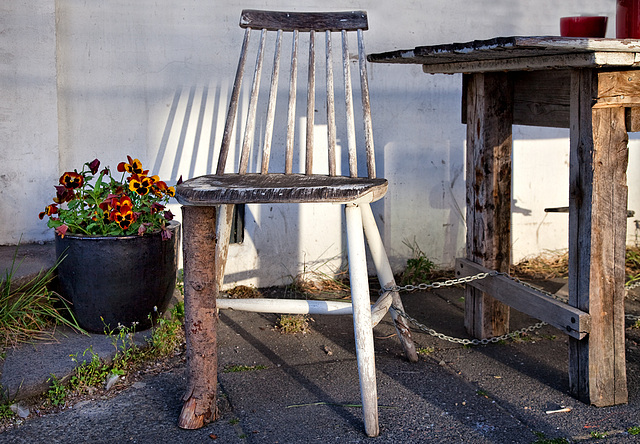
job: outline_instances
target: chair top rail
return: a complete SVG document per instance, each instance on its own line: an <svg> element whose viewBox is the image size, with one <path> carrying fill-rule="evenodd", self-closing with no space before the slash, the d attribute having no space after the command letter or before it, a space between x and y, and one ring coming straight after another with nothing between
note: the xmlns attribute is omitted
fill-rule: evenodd
<svg viewBox="0 0 640 444"><path fill-rule="evenodd" d="M315 12L285 12L275 11L253 10L242 10L240 22L240 27L245 28L262 29L266 29L270 31L275 31L279 30L290 31L298 30L302 32L307 32L312 30L319 31L340 31L344 30L348 31L352 31L360 29L364 30L368 30L368 23L366 11L352 11L323 13Z"/></svg>

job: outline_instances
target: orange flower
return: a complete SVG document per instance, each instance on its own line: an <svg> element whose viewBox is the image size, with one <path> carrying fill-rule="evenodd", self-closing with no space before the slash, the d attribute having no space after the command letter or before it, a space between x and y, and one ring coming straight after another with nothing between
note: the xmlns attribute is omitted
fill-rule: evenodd
<svg viewBox="0 0 640 444"><path fill-rule="evenodd" d="M127 172L138 175L147 174L143 171L141 161L138 159L133 159L127 155L128 162L120 162L117 167L118 172Z"/></svg>
<svg viewBox="0 0 640 444"><path fill-rule="evenodd" d="M127 230L136 219L136 215L132 209L132 203L131 199L127 196L122 196L119 200L113 199L113 208L109 216L110 220L115 221L123 230Z"/></svg>
<svg viewBox="0 0 640 444"><path fill-rule="evenodd" d="M123 230L127 230L135 220L134 214L129 208L128 211L122 212L116 212L113 219Z"/></svg>
<svg viewBox="0 0 640 444"><path fill-rule="evenodd" d="M43 212L39 213L39 219L43 219L45 215L47 216L51 216L58 213L58 209L57 205L53 204L51 204L47 206Z"/></svg>
<svg viewBox="0 0 640 444"><path fill-rule="evenodd" d="M130 211L133 207L132 199L125 195L122 195L118 200L117 195L113 202L112 206L114 210L118 212L125 212L127 207Z"/></svg>
<svg viewBox="0 0 640 444"><path fill-rule="evenodd" d="M153 190L154 194L158 197L162 197L163 193L171 197L175 197L175 188L173 187L168 187L166 183L162 181L157 180L154 184Z"/></svg>
<svg viewBox="0 0 640 444"><path fill-rule="evenodd" d="M145 176L133 175L130 179L129 185L129 189L134 192L141 196L145 196L150 192L155 180L154 178L157 178L157 176L149 177Z"/></svg>
<svg viewBox="0 0 640 444"><path fill-rule="evenodd" d="M79 188L83 185L84 181L84 177L76 172L65 172L60 178L59 183L67 189L75 189Z"/></svg>

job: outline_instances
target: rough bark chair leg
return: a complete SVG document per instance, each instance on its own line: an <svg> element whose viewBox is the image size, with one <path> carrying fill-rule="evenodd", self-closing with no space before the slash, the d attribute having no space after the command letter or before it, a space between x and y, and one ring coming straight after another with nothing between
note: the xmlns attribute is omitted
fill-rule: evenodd
<svg viewBox="0 0 640 444"><path fill-rule="evenodd" d="M217 419L217 348L216 333L218 318L216 307L216 301L219 289L215 274L215 254L216 244L215 239L216 207L183 207L183 233L185 308L185 331L187 346L187 375L188 387L183 398L184 404L178 423L179 427L187 429L197 429Z"/></svg>

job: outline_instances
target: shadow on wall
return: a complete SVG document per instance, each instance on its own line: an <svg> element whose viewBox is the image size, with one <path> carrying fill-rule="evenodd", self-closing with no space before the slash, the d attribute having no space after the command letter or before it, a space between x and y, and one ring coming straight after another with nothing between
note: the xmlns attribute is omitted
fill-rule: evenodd
<svg viewBox="0 0 640 444"><path fill-rule="evenodd" d="M261 286L282 285L290 282L299 273L312 270L328 274L337 273L347 265L343 253L343 215L340 206L328 204L303 205L289 204L247 205L245 209L245 226L243 243L231 246L225 279L227 283L241 283ZM206 85L194 85L176 90L163 111L162 126L157 129L159 138L153 164L154 173L170 178L168 182L175 183L181 176L185 179L216 172L231 89L231 84L212 82ZM243 88L226 172L236 172L249 103L249 92ZM257 134L250 158L249 172L259 166L260 154L256 147L261 146L263 134ZM301 171L304 167L304 134L300 134L294 166L294 171ZM282 143L274 138L274 152L272 162L276 170L284 161L284 153L279 157L275 146ZM317 142L326 144L326 124L316 124ZM305 127L305 118L298 117L299 134ZM336 226L338 230L327 230L326 226ZM298 108L304 111L306 104L302 102ZM180 209L173 212L180 218ZM306 99L307 94L298 94Z"/></svg>

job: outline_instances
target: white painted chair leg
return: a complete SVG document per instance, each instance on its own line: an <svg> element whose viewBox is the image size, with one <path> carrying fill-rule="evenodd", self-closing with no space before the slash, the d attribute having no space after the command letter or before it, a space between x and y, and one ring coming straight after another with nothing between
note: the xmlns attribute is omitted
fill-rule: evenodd
<svg viewBox="0 0 640 444"><path fill-rule="evenodd" d="M362 214L364 230L380 284L384 288L390 288L396 285L392 270L378 229L371 208L369 204L360 204ZM416 348L411 336L410 330L404 318L399 316L395 310L391 308L391 314L398 337L403 347L407 359L411 362L417 362L418 358ZM391 292L392 301L392 305L404 311L401 299L397 291Z"/></svg>
<svg viewBox="0 0 640 444"><path fill-rule="evenodd" d="M224 277L224 273L226 264L231 233L231 228L235 204L226 204L224 205L219 205L218 210L216 232L216 238L217 238L215 254L216 274L215 276L219 286L219 288L222 288Z"/></svg>
<svg viewBox="0 0 640 444"><path fill-rule="evenodd" d="M365 431L368 436L373 437L379 434L377 396L373 333L372 328L369 289L362 219L360 208L352 204L345 207L350 278L357 359L364 419Z"/></svg>

